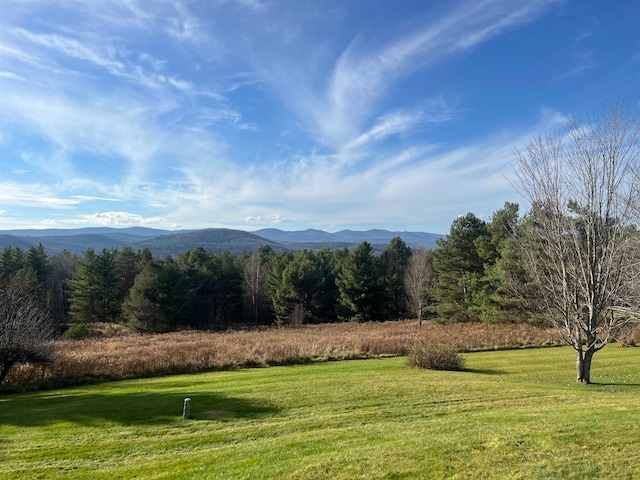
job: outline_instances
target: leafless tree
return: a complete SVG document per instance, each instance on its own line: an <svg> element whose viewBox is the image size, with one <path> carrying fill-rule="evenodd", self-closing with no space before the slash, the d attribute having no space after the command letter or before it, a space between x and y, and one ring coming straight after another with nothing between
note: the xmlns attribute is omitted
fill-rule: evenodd
<svg viewBox="0 0 640 480"><path fill-rule="evenodd" d="M253 251L245 263L243 271L243 284L245 293L250 299L252 307L253 318L256 325L258 324L258 314L260 305L266 295L267 281L270 271L270 263L265 257L265 252L260 248Z"/></svg>
<svg viewBox="0 0 640 480"><path fill-rule="evenodd" d="M421 326L424 316L424 312L425 308L428 304L433 286L434 273L431 256L431 252L420 248L415 248L412 253L405 269L404 284L408 310L417 317Z"/></svg>
<svg viewBox="0 0 640 480"><path fill-rule="evenodd" d="M538 311L554 325L576 352L577 382L590 383L590 370L593 355L613 339L628 322L635 321L640 310L640 278L637 224L640 210L640 122L620 102L599 111L595 118L575 116L569 122L566 134L533 138L525 152L517 152L517 188L532 204L531 213L522 230L522 252L532 280L538 290Z"/></svg>
<svg viewBox="0 0 640 480"><path fill-rule="evenodd" d="M48 361L50 354L47 342L52 338L53 331L51 319L40 307L36 299L27 290L15 288L0 288L0 383L2 383L13 366L22 363L44 363Z"/></svg>

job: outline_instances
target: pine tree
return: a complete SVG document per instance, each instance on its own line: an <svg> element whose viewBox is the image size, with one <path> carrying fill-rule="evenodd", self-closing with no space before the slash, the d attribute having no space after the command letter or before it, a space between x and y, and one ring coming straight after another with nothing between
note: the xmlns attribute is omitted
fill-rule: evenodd
<svg viewBox="0 0 640 480"><path fill-rule="evenodd" d="M435 295L438 302L437 309L438 315L442 320L461 321L478 320L472 308L480 291L480 283L484 275L484 261L478 251L476 244L478 239L489 236L486 223L478 218L472 212L458 218L452 223L449 235L444 239L439 239L433 255L433 262L437 275Z"/></svg>
<svg viewBox="0 0 640 480"><path fill-rule="evenodd" d="M147 265L143 269L135 278L134 284L130 290L128 295L123 304L123 314L131 328L138 331L147 332L159 332L166 331L167 327L167 322L159 304L160 290L160 283L158 273L158 267L154 265Z"/></svg>
<svg viewBox="0 0 640 480"><path fill-rule="evenodd" d="M365 241L356 247L346 260L336 281L340 294L340 311L341 317L347 320L364 321L380 320L384 319L384 287L378 258L373 255L371 244Z"/></svg>
<svg viewBox="0 0 640 480"><path fill-rule="evenodd" d="M116 320L120 312L121 305L118 300L116 291L118 279L115 267L115 252L104 249L98 256L93 249L88 249L83 258L79 262L74 278L68 282L71 289L70 312L72 320L76 322L112 322Z"/></svg>
<svg viewBox="0 0 640 480"><path fill-rule="evenodd" d="M114 262L117 278L117 287L116 287L118 302L123 303L133 285L136 277L141 270L136 253L130 246L124 246L115 253L115 264Z"/></svg>
<svg viewBox="0 0 640 480"><path fill-rule="evenodd" d="M380 258L384 277L385 299L385 307L387 319L400 319L406 317L406 298L404 284L405 271L412 251L400 237L394 237L386 247Z"/></svg>

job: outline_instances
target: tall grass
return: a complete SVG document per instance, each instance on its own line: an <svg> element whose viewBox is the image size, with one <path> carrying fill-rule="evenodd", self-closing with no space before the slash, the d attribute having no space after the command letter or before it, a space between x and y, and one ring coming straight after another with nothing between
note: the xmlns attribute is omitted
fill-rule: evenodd
<svg viewBox="0 0 640 480"><path fill-rule="evenodd" d="M57 384L95 379L116 379L253 366L263 366L386 356L406 355L415 344L437 343L449 345L460 351L472 351L558 344L558 338L554 330L526 325L442 324L430 324L419 327L416 321L311 325L297 328L272 328L259 330L212 333L189 331L157 335L129 334L112 337L80 340L62 340L54 343L54 361L44 368L26 365L13 371L7 379L7 383L17 385L36 381Z"/></svg>

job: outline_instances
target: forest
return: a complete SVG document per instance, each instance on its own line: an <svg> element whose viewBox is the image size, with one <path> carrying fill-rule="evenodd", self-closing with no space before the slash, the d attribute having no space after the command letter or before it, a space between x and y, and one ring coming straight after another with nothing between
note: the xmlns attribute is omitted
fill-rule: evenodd
<svg viewBox="0 0 640 480"><path fill-rule="evenodd" d="M439 241L435 250L410 249L400 237L394 238L380 255L374 254L370 244L364 241L352 250L345 249L275 253L268 245L240 255L223 252L216 253L200 248L174 256L154 257L148 249L134 250L130 247L97 251L89 248L82 256L67 251L49 256L42 245L25 250L8 246L0 254L0 283L29 292L52 317L60 332L66 331L68 336L80 335L84 324L98 322L119 323L141 332L158 333L187 329L212 330L251 325L288 325L348 321L378 321L411 318L432 318L438 321L466 321L499 322L532 321L515 292L514 283L524 270L513 245L512 230L518 222L518 204L507 203L487 222L470 213L454 220L446 238Z"/></svg>

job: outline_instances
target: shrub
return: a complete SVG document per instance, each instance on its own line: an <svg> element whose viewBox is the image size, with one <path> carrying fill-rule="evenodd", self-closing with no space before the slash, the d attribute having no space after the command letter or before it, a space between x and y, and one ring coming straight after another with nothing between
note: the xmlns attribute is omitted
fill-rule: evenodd
<svg viewBox="0 0 640 480"><path fill-rule="evenodd" d="M40 307L36 299L31 292L18 288L0 288L0 384L4 381L9 372L15 366L27 363L45 365L52 359L49 341L53 335L51 319Z"/></svg>
<svg viewBox="0 0 640 480"><path fill-rule="evenodd" d="M84 339L90 337L91 332L88 326L84 323L75 323L70 325L68 329L64 332L62 338L65 340L79 340Z"/></svg>
<svg viewBox="0 0 640 480"><path fill-rule="evenodd" d="M464 358L451 346L440 344L421 345L417 344L412 349L409 354L408 363L412 366L419 368L437 370L461 370L464 365Z"/></svg>

